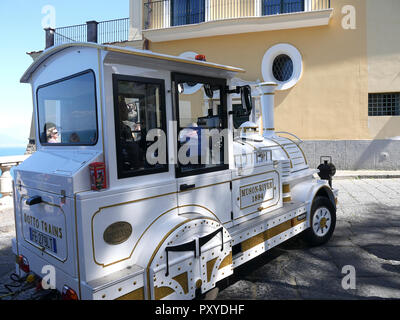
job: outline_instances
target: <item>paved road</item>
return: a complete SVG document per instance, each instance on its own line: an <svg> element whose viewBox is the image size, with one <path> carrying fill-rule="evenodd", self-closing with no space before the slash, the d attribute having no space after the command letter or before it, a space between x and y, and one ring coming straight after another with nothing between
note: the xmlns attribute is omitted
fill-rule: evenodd
<svg viewBox="0 0 400 320"><path fill-rule="evenodd" d="M340 189L336 230L330 242L323 246L311 248L306 246L298 239L294 239L268 252L239 270L238 275L229 281L229 286L220 292L217 299L361 299L400 298L400 179L365 179L360 180L340 180L334 181L334 188ZM343 290L342 283L343 278L350 273L346 270L342 275L343 266L353 266L355 271L355 289Z"/></svg>
<svg viewBox="0 0 400 320"><path fill-rule="evenodd" d="M235 276L231 277L219 294L217 299L333 299L400 298L400 179L369 179L355 180L334 180L334 187L340 189L337 219L337 226L333 237L329 243L321 247L309 248L298 239L293 239L261 256L235 271ZM2 212L0 206L0 283L4 283L14 267L11 249L11 239L14 235L14 229L12 215ZM355 271L355 289L343 290L342 283L342 267L352 265Z"/></svg>

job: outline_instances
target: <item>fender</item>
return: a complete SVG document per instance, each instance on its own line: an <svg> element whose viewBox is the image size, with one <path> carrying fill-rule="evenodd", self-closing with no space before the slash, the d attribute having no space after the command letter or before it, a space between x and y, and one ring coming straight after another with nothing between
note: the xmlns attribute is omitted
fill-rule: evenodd
<svg viewBox="0 0 400 320"><path fill-rule="evenodd" d="M308 214L310 213L312 204L315 197L321 195L329 198L329 199L336 210L336 198L335 193L329 186L327 181L321 180L315 181L314 179L309 181L303 181L291 187L291 196L294 201L299 202L303 202L307 204L306 206Z"/></svg>

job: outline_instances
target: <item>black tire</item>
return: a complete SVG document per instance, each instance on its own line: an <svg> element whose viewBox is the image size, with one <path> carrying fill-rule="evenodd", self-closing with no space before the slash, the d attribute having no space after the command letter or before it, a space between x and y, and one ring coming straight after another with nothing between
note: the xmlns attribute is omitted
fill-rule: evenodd
<svg viewBox="0 0 400 320"><path fill-rule="evenodd" d="M311 246L318 246L323 244L327 242L331 238L335 228L336 224L336 208L328 198L319 196L314 199L311 207L310 222L310 227L303 234L303 240ZM325 212L328 210L330 212Z"/></svg>

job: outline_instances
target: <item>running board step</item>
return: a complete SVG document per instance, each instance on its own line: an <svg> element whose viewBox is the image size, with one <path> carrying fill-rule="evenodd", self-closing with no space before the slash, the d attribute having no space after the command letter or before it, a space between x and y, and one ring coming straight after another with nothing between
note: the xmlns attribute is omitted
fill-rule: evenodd
<svg viewBox="0 0 400 320"><path fill-rule="evenodd" d="M232 239L232 244L235 249L235 254L233 258L233 266L236 267L248 261L300 233L308 227L307 218L308 217L306 209L307 203L292 203L271 213L255 218L229 229Z"/></svg>

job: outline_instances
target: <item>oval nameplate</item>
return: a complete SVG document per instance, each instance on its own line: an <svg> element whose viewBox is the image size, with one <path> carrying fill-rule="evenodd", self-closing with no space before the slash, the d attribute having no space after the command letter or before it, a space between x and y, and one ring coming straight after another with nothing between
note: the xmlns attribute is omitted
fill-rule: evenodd
<svg viewBox="0 0 400 320"><path fill-rule="evenodd" d="M111 245L116 245L120 244L124 242L129 238L132 233L132 226L128 222L124 222L120 221L112 224L106 228L105 232L104 230L103 238L105 242Z"/></svg>

